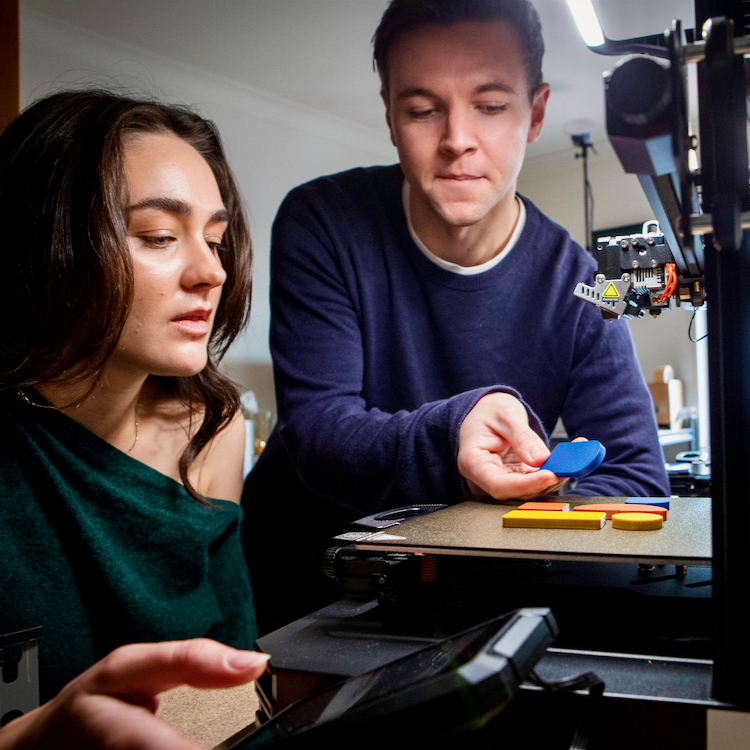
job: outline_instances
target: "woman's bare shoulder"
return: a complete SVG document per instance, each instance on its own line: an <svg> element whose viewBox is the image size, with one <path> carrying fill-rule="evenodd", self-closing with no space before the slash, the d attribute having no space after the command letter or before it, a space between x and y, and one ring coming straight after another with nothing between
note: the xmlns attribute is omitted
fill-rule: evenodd
<svg viewBox="0 0 750 750"><path fill-rule="evenodd" d="M246 434L245 429L245 421L239 410L227 426L215 436L201 452L190 471L197 470L196 485L203 495L210 498L226 500L239 503L244 479L243 472Z"/></svg>
<svg viewBox="0 0 750 750"><path fill-rule="evenodd" d="M179 463L180 457L202 424L205 411L201 405L189 405L162 389L157 384L144 389L138 408L138 416L141 427L141 437L130 455L180 482ZM188 470L188 475L191 483L202 496L209 498L226 500L239 503L242 488L245 445L245 426L242 414L238 411L224 428L211 439L198 455Z"/></svg>

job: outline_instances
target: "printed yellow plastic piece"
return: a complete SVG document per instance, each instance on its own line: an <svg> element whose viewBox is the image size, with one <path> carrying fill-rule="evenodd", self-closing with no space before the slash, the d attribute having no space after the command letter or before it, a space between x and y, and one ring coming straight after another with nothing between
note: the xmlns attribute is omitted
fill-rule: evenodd
<svg viewBox="0 0 750 750"><path fill-rule="evenodd" d="M515 510L503 515L503 526L517 528L551 528L560 529L564 528L585 529L601 529L604 525L606 518L606 514L602 512L580 512L576 513L555 511L545 511Z"/></svg>
<svg viewBox="0 0 750 750"><path fill-rule="evenodd" d="M617 513L612 516L612 528L628 530L653 530L662 528L663 521L660 515L651 513L626 512L628 513Z"/></svg>

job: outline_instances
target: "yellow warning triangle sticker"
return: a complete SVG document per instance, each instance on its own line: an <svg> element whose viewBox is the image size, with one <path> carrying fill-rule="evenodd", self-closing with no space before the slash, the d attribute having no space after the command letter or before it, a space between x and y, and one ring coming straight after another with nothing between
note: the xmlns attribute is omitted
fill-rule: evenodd
<svg viewBox="0 0 750 750"><path fill-rule="evenodd" d="M603 299L619 299L619 293L614 285L611 281L602 295Z"/></svg>

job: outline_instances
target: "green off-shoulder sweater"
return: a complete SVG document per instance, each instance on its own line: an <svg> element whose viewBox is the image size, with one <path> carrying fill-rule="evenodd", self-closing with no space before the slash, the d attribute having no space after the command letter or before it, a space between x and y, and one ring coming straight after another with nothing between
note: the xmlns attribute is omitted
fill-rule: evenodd
<svg viewBox="0 0 750 750"><path fill-rule="evenodd" d="M206 636L239 648L251 648L257 633L247 572L239 541L241 510L235 503L214 499L210 508L193 501L181 484L121 452L58 411L26 404L14 389L0 392L0 635L42 625L42 636L39 642L40 700L52 698L64 684L119 645ZM36 393L34 400L45 403Z"/></svg>

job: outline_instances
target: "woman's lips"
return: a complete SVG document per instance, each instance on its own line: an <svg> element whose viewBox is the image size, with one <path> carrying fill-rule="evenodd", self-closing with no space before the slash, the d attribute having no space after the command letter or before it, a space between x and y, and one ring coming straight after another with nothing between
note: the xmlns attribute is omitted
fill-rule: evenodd
<svg viewBox="0 0 750 750"><path fill-rule="evenodd" d="M179 316L174 317L170 322L188 333L201 336L206 334L210 331L209 322L211 314L211 310L194 310Z"/></svg>

